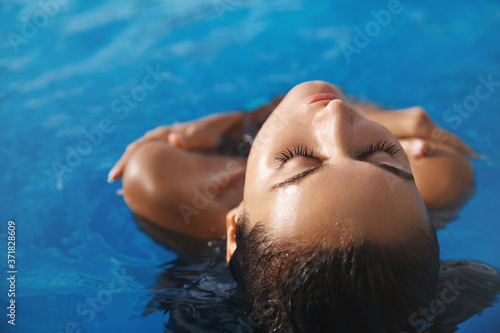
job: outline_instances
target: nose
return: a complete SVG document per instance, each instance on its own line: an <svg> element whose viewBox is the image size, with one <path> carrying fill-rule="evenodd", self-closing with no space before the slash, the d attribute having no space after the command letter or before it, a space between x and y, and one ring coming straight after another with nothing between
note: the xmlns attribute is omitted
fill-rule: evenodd
<svg viewBox="0 0 500 333"><path fill-rule="evenodd" d="M349 155L352 147L354 135L354 125L356 115L352 112L344 101L340 99L336 99L329 102L326 106L315 113L312 120L312 128L317 140L323 148L327 150L329 154L333 153L336 154Z"/></svg>

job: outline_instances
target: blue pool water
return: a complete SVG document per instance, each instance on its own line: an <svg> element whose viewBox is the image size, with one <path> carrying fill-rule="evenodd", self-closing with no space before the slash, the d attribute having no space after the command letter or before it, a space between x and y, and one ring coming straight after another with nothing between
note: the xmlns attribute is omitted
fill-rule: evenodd
<svg viewBox="0 0 500 333"><path fill-rule="evenodd" d="M176 257L139 230L122 199L114 194L121 184L107 185L106 175L127 144L157 125L190 119L214 112L255 106L305 80L320 79L337 83L349 93L394 107L423 105L439 125L456 133L487 158L483 161L475 161L477 192L457 220L438 233L443 259L474 259L500 267L500 202L500 133L500 88L494 87L488 97L462 115L450 119L448 109L474 95L481 77L500 81L500 4L496 1L402 1L382 23L375 23L374 13L388 9L388 1L224 0L129 0L85 1L69 0L5 1L0 6L0 183L2 190L0 205L0 309L0 332L161 332L167 316L157 311L143 318L142 313L150 298L162 264ZM8 325L7 236L9 219L16 223L16 326ZM458 332L498 332L499 303L461 325ZM144 78L156 70L155 81L144 88ZM357 29L370 32L368 38L359 41Z"/></svg>

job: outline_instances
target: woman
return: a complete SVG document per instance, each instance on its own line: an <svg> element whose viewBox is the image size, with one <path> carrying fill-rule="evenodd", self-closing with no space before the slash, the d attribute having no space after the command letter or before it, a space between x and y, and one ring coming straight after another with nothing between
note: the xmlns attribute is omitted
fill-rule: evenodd
<svg viewBox="0 0 500 333"><path fill-rule="evenodd" d="M474 153L456 137L437 128L419 108L390 113L359 106L362 113L386 126L370 120L349 104L336 86L315 80L294 87L269 116L253 141L249 159L199 154L176 148L213 148L224 134L238 126L244 116L239 113L205 119L196 126L157 130L130 146L110 175L110 179L118 179L124 171L124 192L127 203L134 211L172 231L201 238L210 238L227 233L227 259L249 307L252 326L261 332L312 331L419 331L425 329L432 316L423 321L415 320L416 311L430 306L435 296L439 266L439 250L434 229L430 224L425 204L417 188L417 184L426 184L424 171L417 180L413 170L425 165L422 158L449 148L446 159L455 158L463 164L453 172L465 176L436 184L449 187L437 196L429 189L426 203L431 209L449 205L473 184L472 170L464 154ZM432 141L410 141L407 146L408 158L396 137ZM428 144L438 140L445 145L434 150ZM226 214L226 227L221 223ZM255 113L258 119L264 111Z"/></svg>
<svg viewBox="0 0 500 333"><path fill-rule="evenodd" d="M120 179L127 165L124 186L125 200L132 210L168 230L205 239L226 235L225 216L230 209L238 205L242 198L246 160L251 142L260 127L282 99L278 98L270 103L250 113L238 112L214 115L191 122L167 127L163 126L149 132L144 137L129 145L126 151L110 173L109 181ZM416 184L431 215L449 211L450 207L460 206L472 191L474 182L473 171L469 158L478 156L456 136L441 129L434 124L423 109L416 107L401 110L387 111L366 103L350 102L351 108L358 110L366 117L385 126L398 138L409 160ZM221 138L227 143L222 148L227 154L221 154Z"/></svg>

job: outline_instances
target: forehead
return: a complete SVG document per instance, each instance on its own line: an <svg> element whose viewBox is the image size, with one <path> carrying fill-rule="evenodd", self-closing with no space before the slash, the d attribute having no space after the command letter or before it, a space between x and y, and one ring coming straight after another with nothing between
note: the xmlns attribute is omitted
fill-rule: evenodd
<svg viewBox="0 0 500 333"><path fill-rule="evenodd" d="M407 189L408 184L383 170L363 162L359 162L355 164L339 163L313 175L302 183L272 193L260 192L248 197L245 203L252 221L265 221L268 229L275 235L287 238L304 238L311 241L322 241L327 240L336 244L345 244L361 233L368 233L381 238L402 236L406 235L413 216L417 220L423 216L415 194Z"/></svg>

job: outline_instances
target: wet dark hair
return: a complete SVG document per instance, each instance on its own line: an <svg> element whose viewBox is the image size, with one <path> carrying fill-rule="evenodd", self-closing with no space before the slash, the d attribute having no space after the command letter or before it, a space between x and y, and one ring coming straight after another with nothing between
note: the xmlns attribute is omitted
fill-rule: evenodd
<svg viewBox="0 0 500 333"><path fill-rule="evenodd" d="M236 284L227 267L225 252L225 240L209 240L209 247L196 257L190 256L183 256L162 265L163 273L157 277L153 298L148 303L143 312L144 317L160 310L163 314L163 322L164 328L163 332L168 333L172 332L179 333L187 332L206 333L212 333L216 332L225 333L235 332L242 333L252 332L252 328L248 325L242 298L236 289ZM203 243L208 243L205 239Z"/></svg>
<svg viewBox="0 0 500 333"><path fill-rule="evenodd" d="M157 277L155 289L152 293L153 297L148 303L143 313L144 316L158 311L163 312L164 332L195 332L199 333L228 332L249 333L254 331L249 324L243 298L227 266L225 258L225 240L193 240L188 237L173 233L163 240L157 237L167 230L151 228L155 225L141 218L140 227L169 249L174 248L179 257L163 265L164 272ZM433 333L454 332L459 324L494 304L500 289L500 270L480 262L466 260L441 262L438 287L435 297L426 307L420 308L410 316L409 321L415 331ZM260 308L269 322L273 323L272 301L255 307L252 317L258 316ZM376 332L377 319L370 323L369 319L362 319ZM286 323L276 330L283 332L291 330L291 326ZM255 277L260 273L258 266L254 272L250 271ZM328 330L329 323L325 322L322 331ZM280 320L287 320L287 313L284 317L276 317ZM332 330L348 331L332 326ZM259 283L266 283L263 276ZM265 294L259 298L265 302ZM280 327L277 320L275 327ZM255 231L254 238L259 235ZM429 328L429 320L433 321ZM362 328L356 332L363 332Z"/></svg>
<svg viewBox="0 0 500 333"><path fill-rule="evenodd" d="M365 238L356 239L351 246L331 247L321 244L314 246L294 239L285 241L271 237L262 223L258 223L251 229L246 212L239 217L236 232L237 247L230 261L230 270L238 285L246 303L249 322L256 332L383 332L422 331L410 324L410 317L422 307L427 308L436 294L439 271L439 248L435 230L429 222L427 230L416 230L405 243L380 244Z"/></svg>

